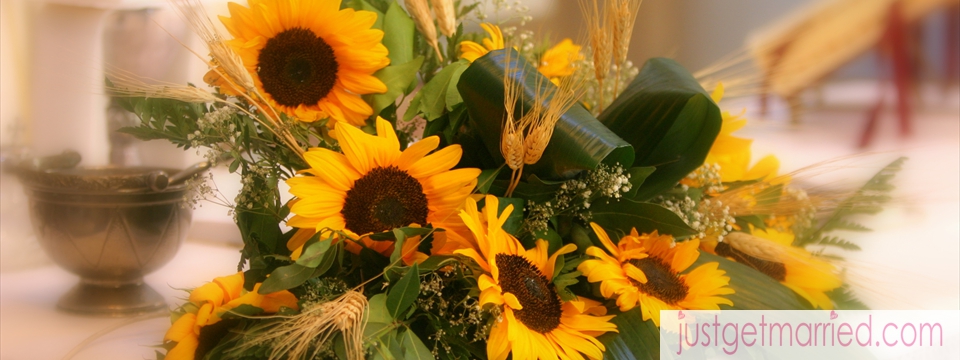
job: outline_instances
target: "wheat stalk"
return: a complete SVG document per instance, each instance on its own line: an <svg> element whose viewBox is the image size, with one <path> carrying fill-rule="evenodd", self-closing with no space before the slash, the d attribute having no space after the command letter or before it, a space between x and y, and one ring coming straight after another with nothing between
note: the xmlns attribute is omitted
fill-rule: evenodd
<svg viewBox="0 0 960 360"><path fill-rule="evenodd" d="M597 0L592 0L592 7L589 0L580 0L579 3L581 10L585 17L590 45L591 56L594 63L595 75L598 85L598 112L602 112L604 104L603 84L610 70L612 58L612 50L613 44L611 35L607 33L604 24L609 24L610 11L602 12L600 8L597 4Z"/></svg>
<svg viewBox="0 0 960 360"><path fill-rule="evenodd" d="M185 85L162 82L158 82L154 84L148 84L139 77L126 71L119 69L109 69L107 75L111 83L107 88L110 95L115 96L132 97L161 98L172 99L187 102L201 102L205 103L216 102L224 102L213 94L197 87Z"/></svg>
<svg viewBox="0 0 960 360"><path fill-rule="evenodd" d="M607 27L611 28L612 36L612 54L614 66L616 67L616 74L614 86L614 97L619 93L619 84L623 68L626 64L628 51L635 23L642 0L608 0L607 4L610 6L607 17L608 23Z"/></svg>
<svg viewBox="0 0 960 360"><path fill-rule="evenodd" d="M451 0L431 0L434 13L437 18L438 27L443 35L449 38L453 37L455 35L457 28L454 2Z"/></svg>
<svg viewBox="0 0 960 360"><path fill-rule="evenodd" d="M504 89L504 100L503 104L505 112L501 136L500 151L505 160L506 164L512 171L510 184L506 194L510 195L518 182L522 172L524 155L523 154L525 125L524 114L517 120L515 112L518 101L522 100L523 88L517 78L521 73L521 69L517 68L515 62L511 59L512 51L508 50L505 53L505 62L503 83Z"/></svg>
<svg viewBox="0 0 960 360"><path fill-rule="evenodd" d="M429 44L434 48L439 60L443 59L438 43L437 36L436 27L433 20L427 0L405 0L405 6L415 21L416 27L420 33L424 36Z"/></svg>
<svg viewBox="0 0 960 360"><path fill-rule="evenodd" d="M582 88L585 77L575 74L563 78L557 88L540 93L543 85L542 81L543 77L538 77L537 95L534 101L535 106L534 117L529 122L529 127L524 144L524 164L531 165L537 163L540 159L551 139L558 121L579 99L578 89ZM545 102L549 104L545 107L541 106Z"/></svg>
<svg viewBox="0 0 960 360"><path fill-rule="evenodd" d="M342 333L348 360L363 360L363 334L366 323L365 315L368 304L367 298L361 293L351 290L334 300L316 304L304 309L301 313L288 317L281 321L266 326L263 330L244 343L239 350L244 351L256 345L273 343L268 359L289 359L316 358L322 349L318 344L328 343L337 332Z"/></svg>
<svg viewBox="0 0 960 360"><path fill-rule="evenodd" d="M252 77L245 67L240 57L226 42L223 37L207 16L202 3L198 0L170 0L176 12L204 42L208 49L212 60L206 61L209 67L225 80L235 89L243 89L239 96L244 98L262 112L263 116L251 116L254 120L259 122L269 131L279 138L290 149L302 158L305 151L299 145L296 139L284 125L276 109L267 105L257 88ZM187 47L197 58L205 58Z"/></svg>

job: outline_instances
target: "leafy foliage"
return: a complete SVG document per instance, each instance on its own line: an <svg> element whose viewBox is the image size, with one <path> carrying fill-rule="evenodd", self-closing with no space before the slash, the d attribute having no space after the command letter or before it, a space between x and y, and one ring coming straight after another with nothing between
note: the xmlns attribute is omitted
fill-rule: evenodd
<svg viewBox="0 0 960 360"><path fill-rule="evenodd" d="M719 109L691 74L675 61L661 58L653 58L645 64L640 73L626 89L598 118L604 125L631 144L635 152L635 166L653 166L657 169L638 190L636 196L637 200L647 200L672 187L681 179L702 165L707 154L720 130L722 121Z"/></svg>
<svg viewBox="0 0 960 360"><path fill-rule="evenodd" d="M518 84L522 84L525 95L519 107L532 108L534 99L528 94L547 93L556 86L538 72L536 68L525 60L513 49L493 51L477 59L461 76L457 86L470 115L468 124L473 134L464 137L473 136L478 142L463 142L464 149L486 159L483 167L496 167L504 162L500 150L502 123L505 116L503 85L506 68L516 69L514 76ZM580 105L575 104L558 120L552 137L539 162L524 169L544 180L570 179L582 171L596 169L599 164L618 165L628 168L634 163L633 150L629 143L612 132L598 121ZM547 99L542 99L547 106Z"/></svg>
<svg viewBox="0 0 960 360"><path fill-rule="evenodd" d="M870 231L870 229L850 219L852 215L867 214L876 214L882 210L882 205L890 200L889 194L895 187L890 183L900 169L907 158L900 157L883 168L858 190L850 196L844 199L837 205L836 209L817 226L813 227L796 238L794 245L799 246L818 245L838 247L849 250L860 250L859 246L846 240L828 234L836 230L859 231Z"/></svg>

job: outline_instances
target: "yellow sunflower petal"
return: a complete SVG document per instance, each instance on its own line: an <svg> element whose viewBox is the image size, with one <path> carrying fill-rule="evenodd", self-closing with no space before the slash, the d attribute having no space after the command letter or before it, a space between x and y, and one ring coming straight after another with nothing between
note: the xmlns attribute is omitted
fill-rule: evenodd
<svg viewBox="0 0 960 360"><path fill-rule="evenodd" d="M171 341L180 342L187 337L195 337L199 335L193 332L196 322L196 314L190 313L186 313L180 317L177 321L174 322L164 335L164 341Z"/></svg>
<svg viewBox="0 0 960 360"><path fill-rule="evenodd" d="M174 348L167 352L164 359L169 360L193 360L197 349L199 345L199 339L195 336L189 336L179 340Z"/></svg>
<svg viewBox="0 0 960 360"><path fill-rule="evenodd" d="M507 292L508 293L503 293L504 304L515 310L521 310L524 308L523 307L515 295L511 293Z"/></svg>
<svg viewBox="0 0 960 360"><path fill-rule="evenodd" d="M459 161L462 155L462 148L458 145L452 145L444 148L419 160L408 168L408 172L415 178L426 178L448 170L454 167Z"/></svg>

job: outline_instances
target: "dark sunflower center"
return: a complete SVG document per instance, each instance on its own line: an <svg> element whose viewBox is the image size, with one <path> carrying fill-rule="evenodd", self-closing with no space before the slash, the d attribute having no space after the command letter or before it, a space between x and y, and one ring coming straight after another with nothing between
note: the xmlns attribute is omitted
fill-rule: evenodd
<svg viewBox="0 0 960 360"><path fill-rule="evenodd" d="M540 333L548 333L559 326L562 313L560 299L554 288L547 278L532 264L520 255L497 254L495 260L499 270L499 282L503 291L514 294L523 308L514 311L516 318L529 328Z"/></svg>
<svg viewBox="0 0 960 360"><path fill-rule="evenodd" d="M681 281L677 274L666 264L657 258L652 257L648 257L643 259L631 259L628 262L643 271L648 280L645 285L631 279L635 286L645 293L655 297L668 304L674 305L684 299L688 292L688 286Z"/></svg>
<svg viewBox="0 0 960 360"><path fill-rule="evenodd" d="M425 225L428 212L427 200L422 187L418 180L394 166L375 168L355 182L353 188L347 192L345 202L341 213L344 217L346 228L358 234L364 234L372 232L380 232L415 223Z"/></svg>
<svg viewBox="0 0 960 360"><path fill-rule="evenodd" d="M760 259L756 257L747 254L732 247L728 244L724 242L719 242L716 247L715 250L718 255L731 258L742 264L749 266L763 273L780 282L785 281L786 270L785 265L782 263Z"/></svg>
<svg viewBox="0 0 960 360"><path fill-rule="evenodd" d="M301 28L292 28L279 33L267 41L258 58L258 74L264 89L278 104L291 107L316 104L332 90L337 78L338 64L333 49L322 39L309 30Z"/></svg>

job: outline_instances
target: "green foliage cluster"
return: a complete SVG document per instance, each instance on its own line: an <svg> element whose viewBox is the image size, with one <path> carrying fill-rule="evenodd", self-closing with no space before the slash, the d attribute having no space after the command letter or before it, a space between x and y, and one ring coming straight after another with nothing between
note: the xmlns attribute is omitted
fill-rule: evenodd
<svg viewBox="0 0 960 360"><path fill-rule="evenodd" d="M701 234L688 218L656 199L685 198L695 205L711 196L707 190L677 184L702 165L721 128L720 110L689 72L670 59L652 59L598 117L577 103L561 116L540 161L530 166L511 197L506 197L508 177L500 151L501 131L508 110L517 118L538 100L528 94L549 93L556 87L514 49L495 50L471 63L457 59L459 41L478 37L464 32L461 20L456 34L446 40L442 61L415 28L414 21L395 0L349 0L343 6L377 13L375 28L382 29L391 64L374 75L386 84L387 92L362 97L375 111L364 130L373 133L376 115L389 120L400 130L401 147L411 143L422 125L422 137L438 135L444 145L458 144L464 154L458 167L476 167L482 170L475 193L499 196L499 212L514 207L503 228L530 249L538 239L547 240L551 254L566 244L576 244L577 251L557 258L552 282L563 300L585 297L606 302L620 331L599 336L609 359L655 358L660 348L657 327L643 319L638 309L620 313L614 301L601 298L598 284L585 282L577 267L586 257L587 247L601 245L587 223L595 222L617 237L633 230L671 235L680 242ZM209 147L216 150L214 158L228 160L230 172L240 172L245 185L233 209L244 243L239 269L244 271L245 289L252 292L258 282L261 295L289 289L300 301L301 308L318 305L352 289L360 291L369 299L364 336L366 356L375 359L485 359L485 337L500 314L498 307L480 307L478 284L482 269L464 256L434 255L419 263L405 263L404 244L417 238L419 252L429 253L435 240L447 234L426 224L367 235L373 241L393 241L395 250L387 256L352 241L347 233L323 228L308 240L295 260L286 244L300 230L281 227L291 210L281 199L278 183L309 167L302 157L262 126L256 108L239 103L243 111L232 111L223 106L153 98L124 98L117 101L143 120L139 126L122 130L143 139L166 139L183 148ZM754 268L704 252L694 265L715 261L730 279L732 305L723 309L810 309L811 305L785 286ZM903 163L902 158L885 168L818 225L797 237L796 246L825 245L857 250L856 245L830 235L833 230L867 230L848 218L853 214L874 213L889 199L890 179ZM244 306L201 333L202 359L258 359L268 356L272 344L244 345L278 319L259 317L261 309ZM316 146L339 150L324 121L303 124L283 117L284 125L304 149ZM503 107L503 82L509 68L526 95L513 108ZM339 335L329 344L315 344L322 358L345 358L345 342ZM846 287L829 293L840 309L863 307ZM762 216L737 216L740 227L765 227ZM778 202L784 187L771 186L761 199ZM457 3L458 18L462 18L478 5ZM215 127L204 119L219 117ZM749 184L729 183L727 190ZM409 105L402 114L399 105L409 100ZM285 308L279 317L297 313ZM360 247L360 251L348 251L348 244Z"/></svg>

